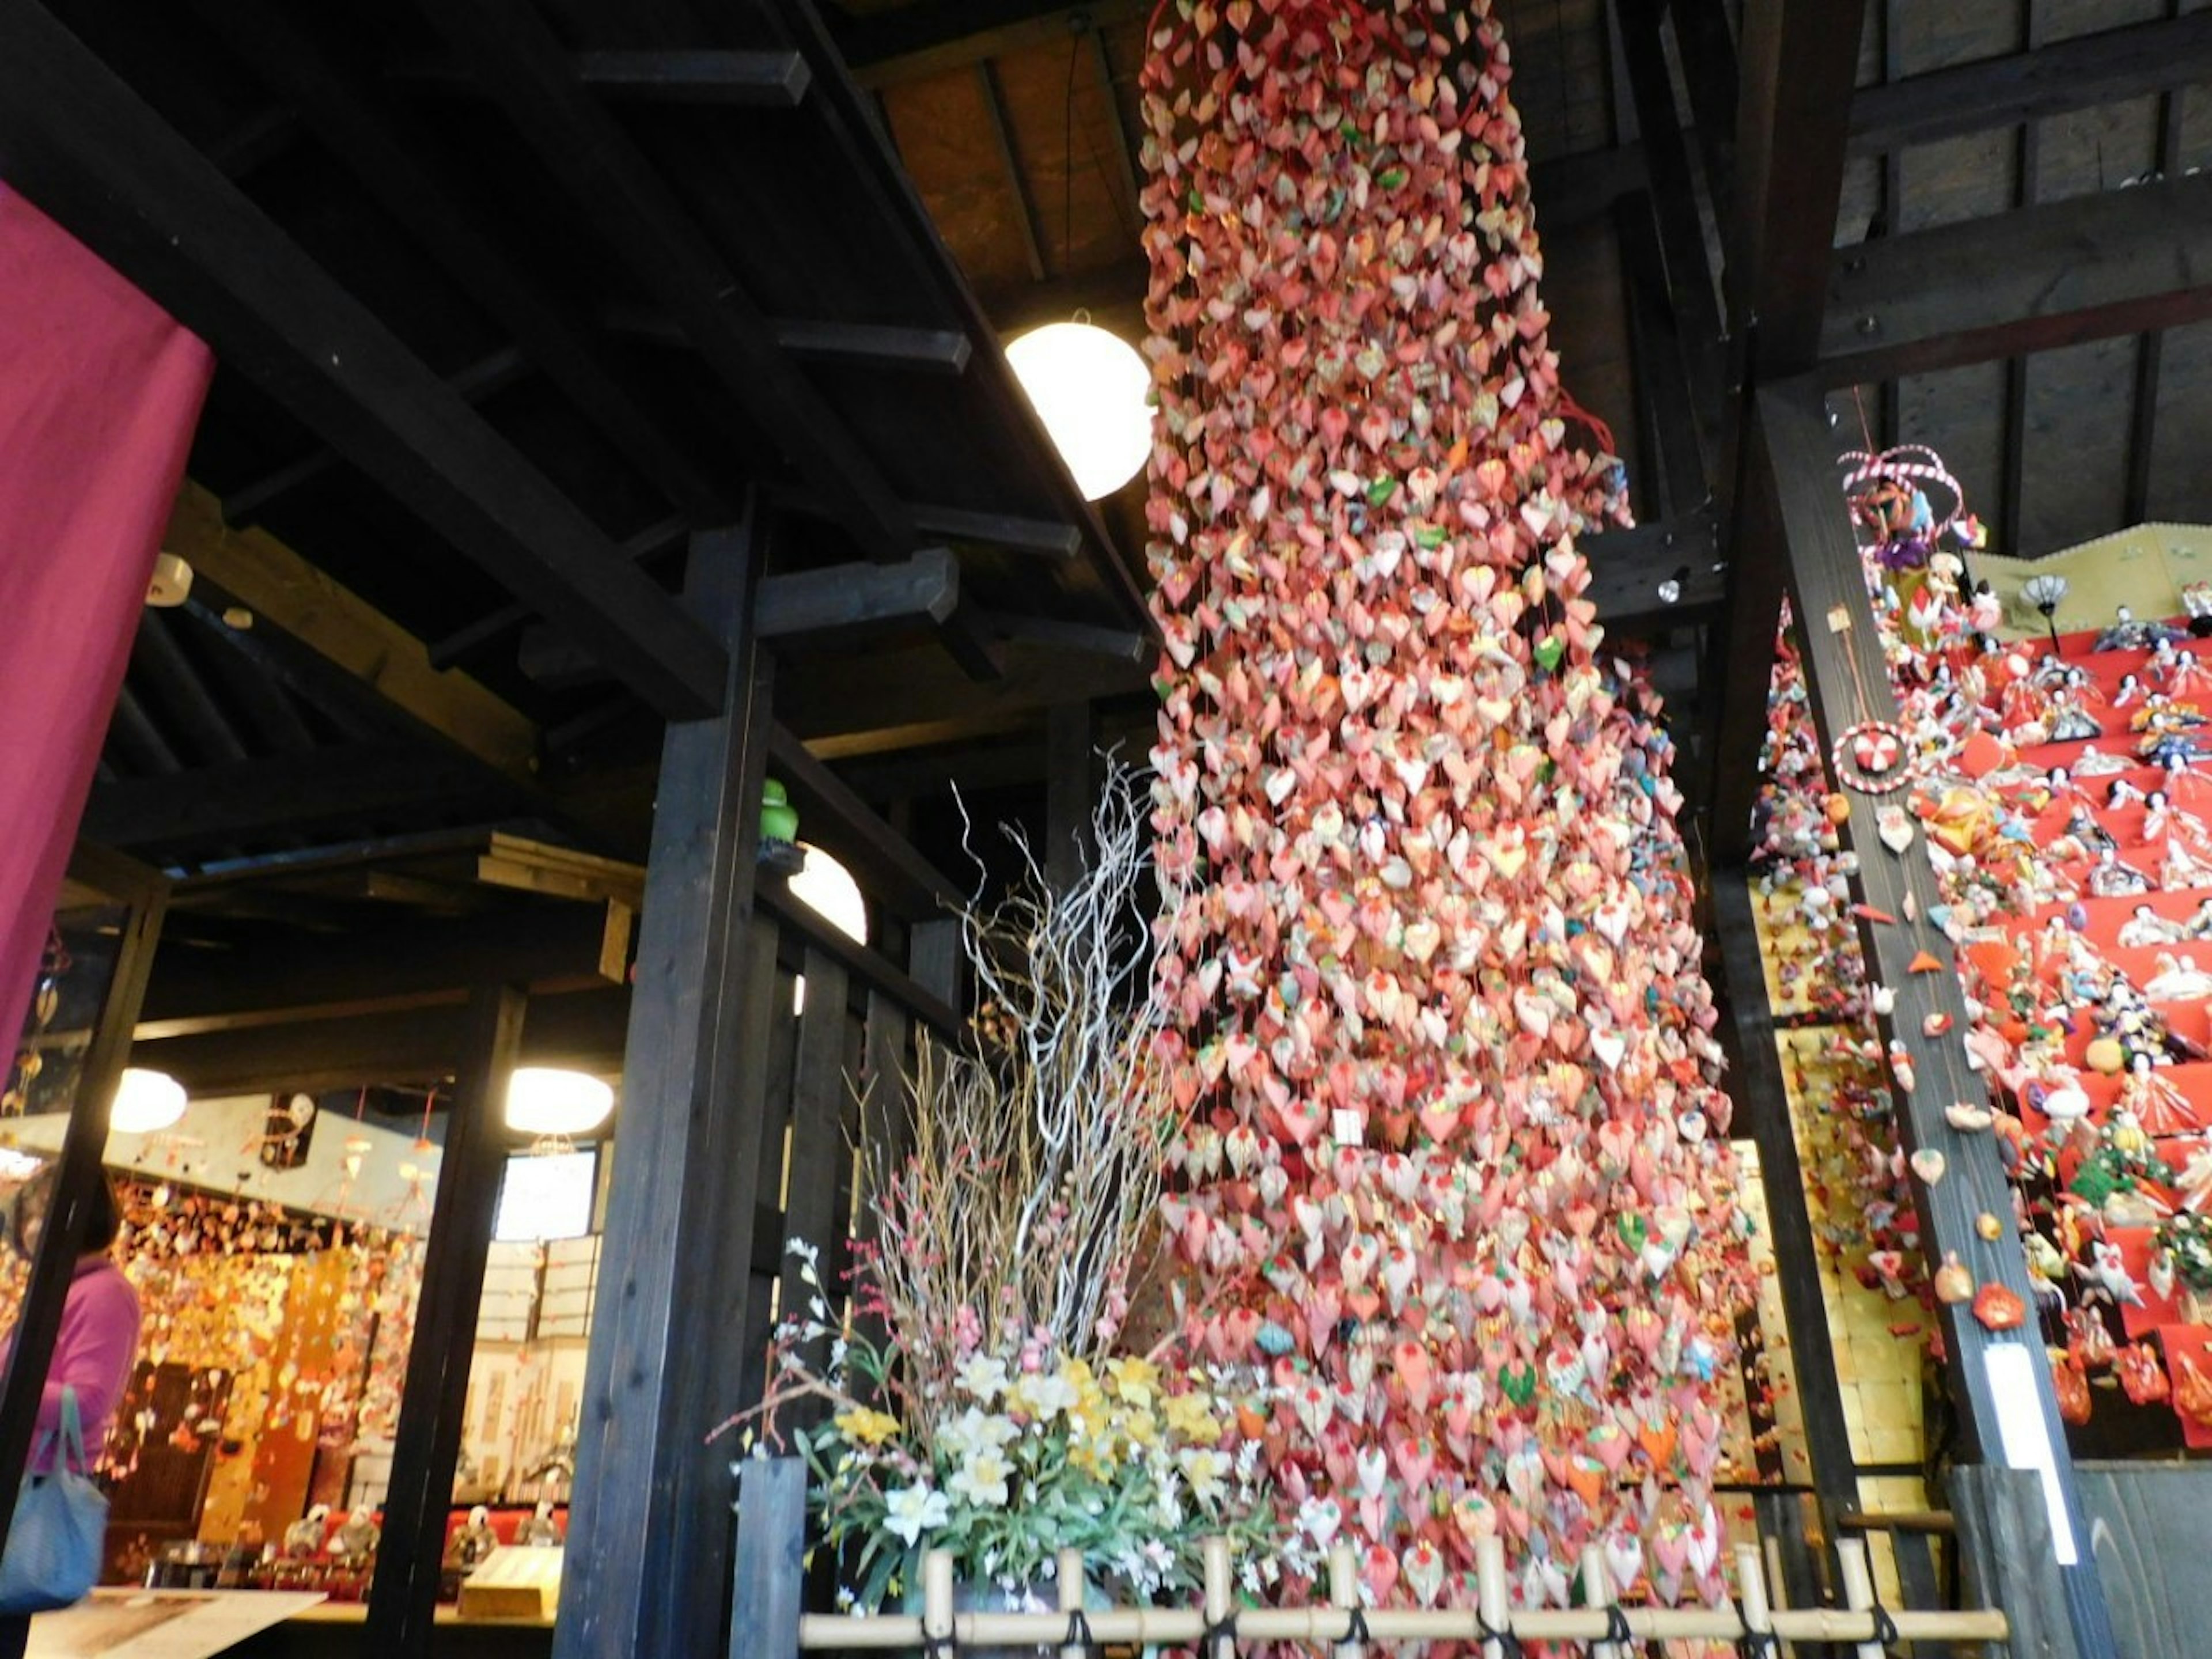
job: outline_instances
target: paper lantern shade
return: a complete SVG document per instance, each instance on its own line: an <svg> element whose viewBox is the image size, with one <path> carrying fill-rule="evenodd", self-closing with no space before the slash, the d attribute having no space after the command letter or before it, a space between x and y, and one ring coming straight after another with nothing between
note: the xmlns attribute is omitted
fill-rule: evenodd
<svg viewBox="0 0 2212 1659"><path fill-rule="evenodd" d="M506 1108L506 1121L510 1129L543 1138L579 1136L599 1127L611 1113L614 1102L612 1085L586 1073L558 1068L519 1067L512 1073Z"/></svg>
<svg viewBox="0 0 2212 1659"><path fill-rule="evenodd" d="M145 1068L130 1067L122 1072L110 1111L110 1129L126 1133L151 1133L170 1127L181 1118L187 1106L187 1092L182 1085L166 1073Z"/></svg>
<svg viewBox="0 0 2212 1659"><path fill-rule="evenodd" d="M1048 325L1016 337L1006 349L1009 362L1086 500L1108 495L1136 474L1152 453L1152 420L1146 399L1152 376L1136 349L1104 330L1081 321Z"/></svg>

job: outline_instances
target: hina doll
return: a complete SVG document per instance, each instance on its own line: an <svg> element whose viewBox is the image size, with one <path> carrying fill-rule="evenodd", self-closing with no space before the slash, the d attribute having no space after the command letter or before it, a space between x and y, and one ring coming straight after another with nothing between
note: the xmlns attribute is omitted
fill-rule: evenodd
<svg viewBox="0 0 2212 1659"><path fill-rule="evenodd" d="M2193 1132L2202 1126L2195 1106L2180 1089L2161 1076L2147 1055L2138 1054L2131 1061L2115 1100L2115 1107L2130 1112L2144 1132L2154 1138Z"/></svg>

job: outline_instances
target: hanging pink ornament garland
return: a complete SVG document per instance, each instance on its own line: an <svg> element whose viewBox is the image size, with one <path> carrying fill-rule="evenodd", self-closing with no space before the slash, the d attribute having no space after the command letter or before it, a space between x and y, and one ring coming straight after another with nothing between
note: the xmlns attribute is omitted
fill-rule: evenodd
<svg viewBox="0 0 2212 1659"><path fill-rule="evenodd" d="M1175 950L1160 988L1177 1013L1168 1046L1190 1118L1171 1158L1168 1220L1197 1291L1181 1335L1191 1363L1263 1365L1282 1389L1261 1439L1308 1539L1354 1538L1376 1595L1468 1607L1475 1540L1502 1531L1529 1600L1564 1600L1579 1549L1601 1541L1624 1591L1717 1596L1720 1526L1708 1494L1722 1443L1719 1384L1745 1289L1717 1047L1656 701L1601 645L1574 536L1622 510L1619 462L1570 442L1504 39L1485 4L1176 3L1154 20L1146 80L1150 345L1160 408L1147 512L1163 658L1156 822Z"/></svg>

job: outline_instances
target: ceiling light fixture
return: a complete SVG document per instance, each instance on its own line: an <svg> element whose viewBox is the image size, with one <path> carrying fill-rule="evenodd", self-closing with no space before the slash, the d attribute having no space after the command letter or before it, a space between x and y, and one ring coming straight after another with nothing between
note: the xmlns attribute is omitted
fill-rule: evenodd
<svg viewBox="0 0 2212 1659"><path fill-rule="evenodd" d="M129 1067L122 1072L110 1109L110 1128L114 1131L145 1134L165 1130L181 1120L189 1100L185 1088L167 1073L146 1068Z"/></svg>
<svg viewBox="0 0 2212 1659"><path fill-rule="evenodd" d="M560 1068L519 1067L512 1073L504 1118L508 1128L542 1139L567 1139L589 1133L604 1123L613 1109L614 1092L611 1085L587 1073Z"/></svg>
<svg viewBox="0 0 2212 1659"><path fill-rule="evenodd" d="M1074 321L1047 325L1017 337L1006 347L1007 360L1085 498L1095 501L1112 493L1136 474L1152 453L1152 414L1147 400L1152 378L1144 360L1132 345L1090 322L1087 313L1078 312Z"/></svg>

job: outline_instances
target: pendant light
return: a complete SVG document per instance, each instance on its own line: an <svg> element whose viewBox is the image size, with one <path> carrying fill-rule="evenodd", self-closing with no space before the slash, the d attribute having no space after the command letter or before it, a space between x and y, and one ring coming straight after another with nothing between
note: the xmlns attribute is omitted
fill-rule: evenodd
<svg viewBox="0 0 2212 1659"><path fill-rule="evenodd" d="M602 1079L578 1071L546 1067L518 1067L512 1073L504 1116L508 1128L542 1139L570 1139L598 1128L611 1113L614 1103L613 1087Z"/></svg>
<svg viewBox="0 0 2212 1659"><path fill-rule="evenodd" d="M167 1073L146 1068L128 1067L122 1072L110 1109L110 1130L144 1134L156 1133L173 1126L185 1112L188 1099L186 1089Z"/></svg>
<svg viewBox="0 0 2212 1659"><path fill-rule="evenodd" d="M1152 417L1147 401L1152 375L1134 347L1089 321L1088 313L1078 312L1073 321L1050 324L1019 336L1006 347L1008 362L1086 500L1098 500L1122 486L1143 466L1152 450Z"/></svg>

